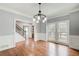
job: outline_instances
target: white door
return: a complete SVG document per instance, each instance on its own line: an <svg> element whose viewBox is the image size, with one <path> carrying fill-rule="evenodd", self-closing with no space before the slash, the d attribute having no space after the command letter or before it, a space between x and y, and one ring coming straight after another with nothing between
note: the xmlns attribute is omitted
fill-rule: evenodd
<svg viewBox="0 0 79 59"><path fill-rule="evenodd" d="M48 41L50 41L60 43L67 44L68 43L69 33L69 21L68 20L66 21L61 21L49 24L48 27Z"/></svg>
<svg viewBox="0 0 79 59"><path fill-rule="evenodd" d="M69 30L69 21L60 21L62 22L58 22L58 29L57 27L58 35L58 40L57 38L58 42L64 43L68 43Z"/></svg>

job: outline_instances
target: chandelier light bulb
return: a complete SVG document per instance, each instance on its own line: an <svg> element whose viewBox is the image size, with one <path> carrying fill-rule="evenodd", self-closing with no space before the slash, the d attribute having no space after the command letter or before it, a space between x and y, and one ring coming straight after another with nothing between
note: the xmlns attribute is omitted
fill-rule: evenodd
<svg viewBox="0 0 79 59"><path fill-rule="evenodd" d="M45 16L44 20L46 21L47 19Z"/></svg>
<svg viewBox="0 0 79 59"><path fill-rule="evenodd" d="M38 14L34 15L33 17L34 17L33 21L37 23L39 23L41 20L44 24L45 21L47 21L46 15L42 14L41 7L41 3L39 3L39 9Z"/></svg>
<svg viewBox="0 0 79 59"><path fill-rule="evenodd" d="M45 20L43 20L43 23L45 23Z"/></svg>
<svg viewBox="0 0 79 59"><path fill-rule="evenodd" d="M39 20L37 20L36 23L39 23Z"/></svg>
<svg viewBox="0 0 79 59"><path fill-rule="evenodd" d="M40 20L40 16L38 16L38 20Z"/></svg>
<svg viewBox="0 0 79 59"><path fill-rule="evenodd" d="M36 20L34 17L33 19L34 23Z"/></svg>
<svg viewBox="0 0 79 59"><path fill-rule="evenodd" d="M46 20L47 22L47 20L46 16L43 21L44 24Z"/></svg>

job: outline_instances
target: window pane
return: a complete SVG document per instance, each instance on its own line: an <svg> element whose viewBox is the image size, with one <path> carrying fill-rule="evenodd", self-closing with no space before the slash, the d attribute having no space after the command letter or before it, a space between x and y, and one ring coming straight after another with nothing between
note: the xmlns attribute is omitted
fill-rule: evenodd
<svg viewBox="0 0 79 59"><path fill-rule="evenodd" d="M53 23L49 25L48 28L48 33L49 41L54 41L55 39L55 23Z"/></svg>

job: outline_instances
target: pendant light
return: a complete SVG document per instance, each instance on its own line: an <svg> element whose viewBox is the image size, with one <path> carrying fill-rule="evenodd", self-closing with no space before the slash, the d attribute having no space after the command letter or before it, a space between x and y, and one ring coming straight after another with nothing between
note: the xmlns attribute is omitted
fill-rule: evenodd
<svg viewBox="0 0 79 59"><path fill-rule="evenodd" d="M39 8L38 14L34 15L33 18L33 22L38 23L39 23L41 20L44 24L46 20L47 21L46 15L42 14L41 7L41 3L39 3L38 2Z"/></svg>

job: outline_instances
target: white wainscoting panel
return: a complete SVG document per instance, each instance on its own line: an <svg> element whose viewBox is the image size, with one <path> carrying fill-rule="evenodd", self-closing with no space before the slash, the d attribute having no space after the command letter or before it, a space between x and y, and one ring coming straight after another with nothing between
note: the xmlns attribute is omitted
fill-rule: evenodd
<svg viewBox="0 0 79 59"><path fill-rule="evenodd" d="M15 41L14 43L15 36L13 35L15 34L11 35L0 36L0 51L4 50L15 47Z"/></svg>
<svg viewBox="0 0 79 59"><path fill-rule="evenodd" d="M69 44L70 47L75 49L79 50L79 36L75 35L70 35Z"/></svg>
<svg viewBox="0 0 79 59"><path fill-rule="evenodd" d="M46 41L46 33L35 33L35 41L40 40L42 40Z"/></svg>

